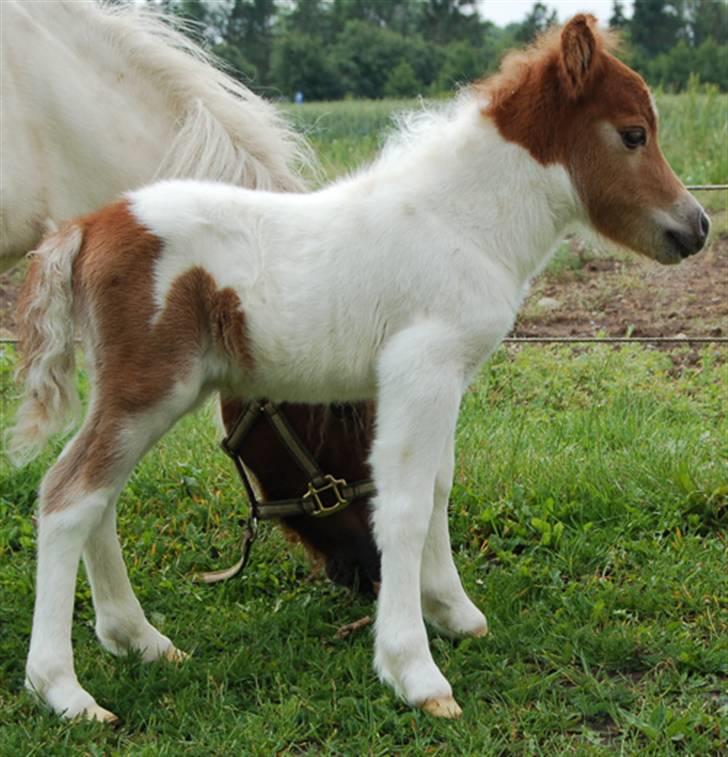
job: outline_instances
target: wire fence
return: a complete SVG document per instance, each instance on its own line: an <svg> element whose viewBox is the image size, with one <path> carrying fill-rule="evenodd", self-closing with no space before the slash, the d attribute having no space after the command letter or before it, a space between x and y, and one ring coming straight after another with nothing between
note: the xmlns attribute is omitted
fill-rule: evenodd
<svg viewBox="0 0 728 757"><path fill-rule="evenodd" d="M643 336L633 337L629 336L609 337L566 336L562 337L548 336L522 336L506 337L501 341L505 344L550 344L554 343L577 344L642 344L646 343L659 344L728 344L728 337L698 335L700 336L688 336L683 334L674 336L661 336L657 337ZM713 191L728 190L728 184L698 184L696 185L687 185L686 188L691 191ZM18 345L19 340L15 338L0 338L0 344Z"/></svg>
<svg viewBox="0 0 728 757"><path fill-rule="evenodd" d="M569 344L678 344L728 344L728 337L716 336L696 336L681 335L677 336L669 336L611 337L565 336L561 337L553 336L521 336L507 337L502 340L502 344L556 344L560 343ZM16 338L0 338L0 345L18 345L20 340ZM80 345L81 341L75 340Z"/></svg>
<svg viewBox="0 0 728 757"><path fill-rule="evenodd" d="M695 337L681 335L672 337L626 337L583 337L579 336L567 337L534 336L530 337L506 337L502 341L507 344L530 343L538 344L559 343L608 344L628 344L632 343L637 344L647 343L664 344L688 344L693 343L708 344L712 343L719 344L728 344L728 337L695 336Z"/></svg>

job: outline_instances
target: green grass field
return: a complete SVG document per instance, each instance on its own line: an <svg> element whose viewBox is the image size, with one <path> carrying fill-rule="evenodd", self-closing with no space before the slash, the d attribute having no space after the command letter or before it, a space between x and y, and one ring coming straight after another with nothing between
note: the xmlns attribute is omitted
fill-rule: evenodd
<svg viewBox="0 0 728 757"><path fill-rule="evenodd" d="M465 712L460 722L436 721L401 704L373 675L371 630L337 641L335 629L374 611L374 606L314 575L300 548L290 548L273 526L265 526L243 579L212 587L193 582L194 573L226 565L237 557L243 503L241 486L221 452L209 408L185 420L144 459L119 504L119 526L131 579L151 621L193 656L182 665L142 664L138 658L115 659L95 642L90 590L80 575L74 629L77 672L83 684L124 722L114 731L98 724L60 722L23 692L23 669L31 623L34 572L33 495L61 442L25 470L15 470L0 456L0 754L4 755L453 754L717 755L726 749L728 714L728 607L726 586L728 505L728 366L721 351L708 347L676 370L667 352L632 346L625 348L528 347L500 349L464 398L458 433L457 471L451 504L453 548L467 590L490 618L490 636L455 642L431 634L433 652ZM666 153L686 181L725 181L726 100L708 94L660 98ZM371 156L388 121L392 103L305 105L293 115L311 133L329 176L353 167ZM3 430L10 424L14 348L0 346L0 394Z"/></svg>

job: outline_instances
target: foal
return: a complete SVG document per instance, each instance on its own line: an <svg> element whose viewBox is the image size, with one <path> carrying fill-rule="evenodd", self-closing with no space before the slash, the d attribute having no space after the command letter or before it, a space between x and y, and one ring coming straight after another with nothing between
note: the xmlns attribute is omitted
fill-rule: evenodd
<svg viewBox="0 0 728 757"><path fill-rule="evenodd" d="M26 681L55 711L66 715L113 720L77 682L72 659L71 622L78 559L83 554L92 588L100 642L115 654L138 648L145 659L178 659L182 654L148 622L129 584L115 529L115 502L140 456L209 393L312 403L376 398L378 417L370 459L378 491L373 510L373 530L381 556L382 583L378 601L375 666L381 678L409 703L446 718L461 714L450 686L431 657L423 617L445 634L482 636L487 620L464 592L450 552L447 506L453 472L454 433L462 392L511 327L529 281L567 230L581 221L610 240L664 263L675 263L703 248L710 222L670 169L658 148L655 107L643 79L610 55L610 39L597 30L594 17L579 15L526 52L508 57L498 75L465 91L448 110L415 116L370 168L308 196L275 194L201 182L167 182L129 193L123 201L67 225L38 248L23 295L25 400L20 409L15 443L39 446L73 403L73 319L84 337L92 389L86 421L41 483L37 593Z"/></svg>

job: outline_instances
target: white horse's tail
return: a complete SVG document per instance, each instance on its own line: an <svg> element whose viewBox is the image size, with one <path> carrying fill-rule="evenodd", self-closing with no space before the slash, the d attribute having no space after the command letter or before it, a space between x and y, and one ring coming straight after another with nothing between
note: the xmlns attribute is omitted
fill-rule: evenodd
<svg viewBox="0 0 728 757"><path fill-rule="evenodd" d="M318 169L312 149L305 139L292 129L280 111L220 69L221 63L182 33L186 24L180 19L138 7L134 4L116 7L104 6L96 9L97 20L108 27L116 44L125 50L130 66L137 69L145 78L157 81L161 90L172 97L177 104L177 132L155 174L155 179L174 178L212 179L251 188L275 191L303 191L307 185L300 173L301 168L315 176Z"/></svg>
<svg viewBox="0 0 728 757"><path fill-rule="evenodd" d="M80 404L75 384L73 263L83 243L83 229L77 225L68 225L44 239L40 246L32 253L32 262L20 294L18 313L21 358L15 377L24 384L22 401L16 415L16 424L9 432L8 456L15 465L23 465L38 455L51 435L63 430L73 423L78 415Z"/></svg>

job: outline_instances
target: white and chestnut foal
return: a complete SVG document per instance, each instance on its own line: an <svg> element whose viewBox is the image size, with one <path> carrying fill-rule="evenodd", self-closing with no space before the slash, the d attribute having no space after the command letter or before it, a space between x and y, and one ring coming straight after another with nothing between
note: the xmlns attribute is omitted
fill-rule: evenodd
<svg viewBox="0 0 728 757"><path fill-rule="evenodd" d="M73 405L73 321L84 338L93 390L85 423L43 480L40 495L37 592L26 681L58 714L113 719L77 682L72 657L71 624L77 566L83 553L92 587L100 641L115 654L138 648L147 660L182 654L147 621L129 583L115 529L115 501L137 461L172 425L210 393L312 403L377 398L378 418L370 460L378 490L373 513L374 534L381 554L382 585L378 601L375 666L380 676L408 702L445 718L460 715L450 685L431 657L423 617L446 634L483 636L487 620L464 592L450 552L446 510L453 471L453 440L461 393L510 328L529 281L567 230L582 222L610 240L664 263L675 263L703 248L709 224L704 212L672 172L659 151L654 103L643 80L609 53L609 41L589 16L579 16L526 52L509 56L498 76L467 89L448 110L415 116L369 168L312 194L276 194L196 181L165 182L132 192L116 204L68 224L38 248L24 291L21 318L25 348L21 372L27 386L15 433L15 445L39 446Z"/></svg>

